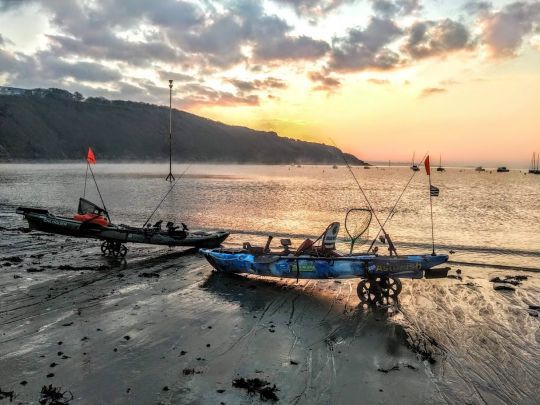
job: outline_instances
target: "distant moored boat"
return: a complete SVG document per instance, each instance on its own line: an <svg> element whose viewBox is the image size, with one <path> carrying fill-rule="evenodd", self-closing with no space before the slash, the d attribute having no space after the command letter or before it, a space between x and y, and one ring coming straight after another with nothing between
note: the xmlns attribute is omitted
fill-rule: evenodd
<svg viewBox="0 0 540 405"><path fill-rule="evenodd" d="M439 165L436 170L439 172L445 172L445 169L446 168L442 167L441 161L442 162L441 156L440 154Z"/></svg>
<svg viewBox="0 0 540 405"><path fill-rule="evenodd" d="M540 156L533 152L533 155L531 161L531 167L528 172L531 174L540 174L540 170L539 166Z"/></svg>
<svg viewBox="0 0 540 405"><path fill-rule="evenodd" d="M497 172L507 172L511 171L507 168L508 167L502 166L497 168Z"/></svg>
<svg viewBox="0 0 540 405"><path fill-rule="evenodd" d="M411 165L411 167L410 165L411 170L415 171L419 171L420 170L417 164L414 163L415 155L414 151L413 154L412 160Z"/></svg>

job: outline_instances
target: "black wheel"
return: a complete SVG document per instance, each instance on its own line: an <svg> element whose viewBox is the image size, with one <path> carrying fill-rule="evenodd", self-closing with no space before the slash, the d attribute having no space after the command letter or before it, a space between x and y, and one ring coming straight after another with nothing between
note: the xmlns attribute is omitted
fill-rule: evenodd
<svg viewBox="0 0 540 405"><path fill-rule="evenodd" d="M377 280L382 291L383 296L386 296L395 300L400 293L402 289L402 285L401 281L397 278L389 277L383 277L377 279Z"/></svg>
<svg viewBox="0 0 540 405"><path fill-rule="evenodd" d="M108 250L109 246L109 242L108 241L104 241L101 245L101 250L102 254L106 254Z"/></svg>
<svg viewBox="0 0 540 405"><path fill-rule="evenodd" d="M126 256L128 250L126 246L125 245L121 245L119 251L119 256L123 258Z"/></svg>
<svg viewBox="0 0 540 405"><path fill-rule="evenodd" d="M378 282L374 280L362 280L357 287L357 294L360 300L360 303L363 305L373 306L382 305L382 291Z"/></svg>

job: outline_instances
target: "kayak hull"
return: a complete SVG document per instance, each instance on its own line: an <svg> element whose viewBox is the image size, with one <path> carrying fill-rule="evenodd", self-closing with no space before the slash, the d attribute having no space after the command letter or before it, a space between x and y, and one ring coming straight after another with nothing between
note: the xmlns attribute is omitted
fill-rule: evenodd
<svg viewBox="0 0 540 405"><path fill-rule="evenodd" d="M17 212L23 215L28 222L30 228L44 232L82 238L89 238L122 243L137 243L172 246L185 246L201 248L214 248L220 246L229 236L229 232L219 231L212 232L198 231L177 231L173 232L158 230L151 228L139 228L122 225L112 225L102 226L89 222L81 222L70 218L53 215L46 210L20 207Z"/></svg>
<svg viewBox="0 0 540 405"><path fill-rule="evenodd" d="M202 249L201 252L216 270L231 273L241 273L286 278L312 279L351 278L386 277L405 278L421 278L435 266L445 263L448 259L448 255L418 255L396 256L356 255L337 257L292 256L266 255L258 256L244 252L228 252L223 249Z"/></svg>

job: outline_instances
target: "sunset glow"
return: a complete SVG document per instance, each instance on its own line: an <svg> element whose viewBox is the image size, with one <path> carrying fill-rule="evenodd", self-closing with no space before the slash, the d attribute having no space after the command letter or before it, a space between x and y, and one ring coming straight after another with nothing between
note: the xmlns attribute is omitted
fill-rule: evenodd
<svg viewBox="0 0 540 405"><path fill-rule="evenodd" d="M177 108L230 124L277 132L283 136L328 143L333 139L340 147L368 161L409 161L413 152L441 154L446 164L527 166L533 151L540 151L540 1L445 2L406 0L244 1L160 1L158 6L152 2L72 1L28 1L0 1L0 85L28 88L57 87L93 96L168 104L168 78L175 79L174 104Z"/></svg>

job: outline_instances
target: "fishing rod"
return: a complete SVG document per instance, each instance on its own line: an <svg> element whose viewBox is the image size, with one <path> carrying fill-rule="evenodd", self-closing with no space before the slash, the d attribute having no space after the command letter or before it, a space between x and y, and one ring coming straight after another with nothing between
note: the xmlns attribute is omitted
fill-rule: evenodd
<svg viewBox="0 0 540 405"><path fill-rule="evenodd" d="M170 193L177 183L185 174L191 166L191 164L186 167L186 168L171 186L167 193L165 195L162 199L149 217L144 224L143 229L148 223L159 208L166 198Z"/></svg>
<svg viewBox="0 0 540 405"><path fill-rule="evenodd" d="M386 224L393 215L396 208L401 199L417 172L418 171L413 171L413 173L406 184L401 193L397 199L394 205L390 211L383 224L383 225L387 225ZM372 249L381 231L381 229L379 229L368 250L368 252ZM427 152L423 157L422 161L424 161L428 154ZM413 163L414 165L414 160Z"/></svg>
<svg viewBox="0 0 540 405"><path fill-rule="evenodd" d="M109 221L110 222L112 222L109 215L108 211L106 207L100 191L98 184L96 180L92 169L90 164L89 163L87 167L89 168L96 186L97 191L106 214Z"/></svg>
<svg viewBox="0 0 540 405"><path fill-rule="evenodd" d="M329 138L336 148L341 154L343 160L348 169L356 183L373 215L377 221L387 240L388 240L390 253L394 252L397 256L397 252L387 232L385 231L384 226L381 222L373 208L368 198L349 164L346 158L344 153L337 146L333 139Z"/></svg>

